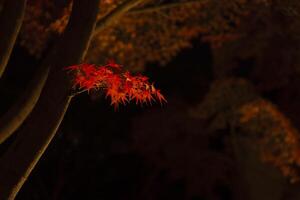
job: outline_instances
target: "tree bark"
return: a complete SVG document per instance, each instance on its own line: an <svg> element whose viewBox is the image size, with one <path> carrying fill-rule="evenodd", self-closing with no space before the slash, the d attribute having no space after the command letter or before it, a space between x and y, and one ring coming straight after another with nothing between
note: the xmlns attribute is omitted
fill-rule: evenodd
<svg viewBox="0 0 300 200"><path fill-rule="evenodd" d="M70 21L59 43L55 49L55 57L49 65L51 67L49 77L43 90L40 98L36 106L19 131L16 139L12 145L0 160L0 199L14 199L20 189L43 153L54 136L60 124L71 99L69 95L70 83L66 74L62 67L72 65L81 61L85 54L91 38L92 33L96 23L96 17L98 12L99 0L76 0L74 3Z"/></svg>
<svg viewBox="0 0 300 200"><path fill-rule="evenodd" d="M23 20L27 0L6 0L4 3L2 10L0 14L0 39L1 37L0 44L0 79L3 74L7 64L10 56L17 37Z"/></svg>

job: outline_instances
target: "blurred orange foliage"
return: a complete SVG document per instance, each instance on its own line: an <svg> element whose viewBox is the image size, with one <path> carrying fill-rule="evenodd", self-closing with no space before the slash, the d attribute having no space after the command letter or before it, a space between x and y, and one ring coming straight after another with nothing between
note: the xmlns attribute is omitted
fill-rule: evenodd
<svg viewBox="0 0 300 200"><path fill-rule="evenodd" d="M279 168L284 175L290 178L291 182L295 182L300 180L299 172L300 160L300 143L299 132L292 126L290 122L274 105L267 101L263 100L256 100L258 101L251 102L241 107L240 111L241 115L240 122L242 126L248 133L255 134L256 141L259 145L259 151L264 161L273 165Z"/></svg>
<svg viewBox="0 0 300 200"><path fill-rule="evenodd" d="M209 92L201 103L196 109L192 109L191 114L197 118L209 120L208 130L212 133L217 130L227 130L231 132L235 128L235 136L243 139L249 142L253 151L260 157L263 162L273 165L281 171L284 176L288 178L292 182L300 181L300 136L298 131L292 124L288 118L273 104L269 101L261 98L256 92L252 84L244 79L228 78L229 79L220 80L213 82ZM231 129L227 128L231 125Z"/></svg>
<svg viewBox="0 0 300 200"><path fill-rule="evenodd" d="M147 0L143 4L127 13L117 22L95 35L86 58L86 62L95 63L103 63L108 58L112 58L126 66L136 66L130 70L142 70L147 62L158 62L163 65L176 55L180 50L191 46L191 40L202 34L203 40L211 42L213 46L220 46L225 41L236 39L240 35L236 31L236 27L240 25L240 19L253 11L255 6L267 5L268 0L258 0L254 1L244 0L229 0L224 3L219 3L214 0L185 0L169 1ZM69 0L59 1L39 0L41 1L33 1L29 4L21 34L21 44L27 48L30 53L37 56L41 56L43 51L48 47L50 41L54 40L56 35L62 33L67 23L71 8L71 3ZM108 0L102 0L100 6L99 19L104 16L124 1Z"/></svg>

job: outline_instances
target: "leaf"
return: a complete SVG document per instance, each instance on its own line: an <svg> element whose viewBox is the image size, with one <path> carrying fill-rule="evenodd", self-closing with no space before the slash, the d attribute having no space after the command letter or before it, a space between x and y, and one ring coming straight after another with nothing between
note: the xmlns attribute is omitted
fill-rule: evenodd
<svg viewBox="0 0 300 200"><path fill-rule="evenodd" d="M141 75L131 75L129 71L122 72L122 65L116 64L113 60L109 60L108 64L101 66L97 66L93 64L82 64L65 67L64 69L74 72L73 75L73 88L78 88L84 91L88 91L92 89L103 89L106 93L106 97L110 97L112 105L116 108L121 104L125 105L127 102L134 101L138 104L142 104L147 103L151 104L156 98L162 104L167 101L163 95L153 86L155 85L149 83L149 78L145 76Z"/></svg>

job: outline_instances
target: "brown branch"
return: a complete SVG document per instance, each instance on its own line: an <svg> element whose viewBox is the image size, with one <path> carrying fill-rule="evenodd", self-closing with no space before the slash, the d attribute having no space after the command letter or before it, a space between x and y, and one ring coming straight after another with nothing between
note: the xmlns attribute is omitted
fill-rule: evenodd
<svg viewBox="0 0 300 200"><path fill-rule="evenodd" d="M152 12L161 11L167 9L177 8L183 6L192 6L196 4L201 2L202 3L206 1L204 0L191 0L189 1L181 2L177 2L161 4L150 6L142 8L134 9L130 10L127 14L129 15L134 14L151 13Z"/></svg>
<svg viewBox="0 0 300 200"><path fill-rule="evenodd" d="M14 45L18 34L22 23L26 5L27 0L6 0L3 6L0 16L0 39L1 37L0 44L0 78L3 74L5 69L12 51Z"/></svg>
<svg viewBox="0 0 300 200"><path fill-rule="evenodd" d="M28 87L17 101L0 119L0 144L2 143L16 131L21 125L32 111L38 100L45 83L48 76L49 71L49 67L48 66L44 66L39 69L34 78L31 82Z"/></svg>
<svg viewBox="0 0 300 200"><path fill-rule="evenodd" d="M146 0L128 0L124 2L119 6L101 19L97 22L96 29L94 33L94 35L98 34L103 28L117 20L118 18L139 4L145 1Z"/></svg>

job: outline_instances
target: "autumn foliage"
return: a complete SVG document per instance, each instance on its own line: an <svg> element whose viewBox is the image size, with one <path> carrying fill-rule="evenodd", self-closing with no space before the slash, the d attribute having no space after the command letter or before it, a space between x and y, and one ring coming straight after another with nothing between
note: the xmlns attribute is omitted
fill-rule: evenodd
<svg viewBox="0 0 300 200"><path fill-rule="evenodd" d="M92 63L103 63L107 57L113 57L116 61L128 66L135 71L143 71L145 64L154 62L164 65L167 63L183 49L191 47L191 41L201 35L203 41L209 42L215 47L221 46L224 42L239 39L240 32L236 31L240 24L241 20L257 10L256 7L265 7L270 0L256 0L252 1L246 0L229 0L221 4L211 0L184 0L168 1L148 0L126 13L117 23L113 23L106 27L102 31L96 32L92 40L85 62ZM72 1L67 0L55 1L44 0L39 3L32 1L29 5L27 9L23 27L20 36L20 44L27 49L29 53L38 57L42 56L49 44L65 30L70 14ZM100 0L98 18L100 19L124 1L122 0Z"/></svg>
<svg viewBox="0 0 300 200"><path fill-rule="evenodd" d="M106 97L111 97L111 105L117 108L119 104L125 104L133 100L138 104L148 103L150 104L157 99L161 104L167 101L166 100L159 90L155 88L153 83L149 83L148 78L144 76L140 75L133 75L128 71L123 71L121 65L117 64L113 61L109 61L106 65L101 66L97 66L92 64L83 64L66 67L66 71L67 70L74 72L73 85L73 89L79 88L80 92L85 91L89 91L92 89L100 89L106 91Z"/></svg>
<svg viewBox="0 0 300 200"><path fill-rule="evenodd" d="M298 167L300 166L300 156L299 158L300 146L299 133L297 129L296 130L289 120L280 112L276 106L269 102L265 100L260 99L249 103L242 106L240 110L241 114L240 122L242 126L242 129L251 134L253 138L255 138L255 142L258 146L262 160L275 166L280 169L280 170L285 177L288 177L291 182L298 182L300 179ZM253 137L253 133L256 133L257 137Z"/></svg>

